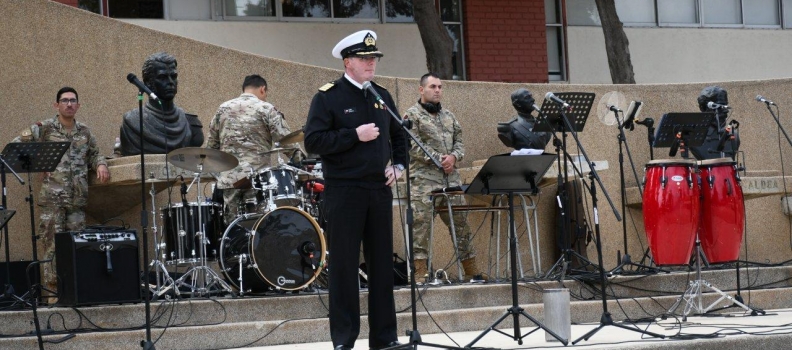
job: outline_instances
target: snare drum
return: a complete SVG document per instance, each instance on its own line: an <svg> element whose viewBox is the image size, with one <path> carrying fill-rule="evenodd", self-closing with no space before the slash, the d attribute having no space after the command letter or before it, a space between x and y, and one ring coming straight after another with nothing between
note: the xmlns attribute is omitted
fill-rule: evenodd
<svg viewBox="0 0 792 350"><path fill-rule="evenodd" d="M699 188L694 171L695 162L686 160L654 160L647 163L644 182L643 207L644 226L651 251L657 265L681 265L689 263L699 223L700 209Z"/></svg>
<svg viewBox="0 0 792 350"><path fill-rule="evenodd" d="M295 181L296 175L294 171L285 167L279 168L268 168L256 175L254 175L253 186L262 192L264 201L268 200L269 194L271 190L273 201L278 207L285 206L298 206L302 201L301 197L302 193L296 188Z"/></svg>
<svg viewBox="0 0 792 350"><path fill-rule="evenodd" d="M743 194L736 168L736 163L729 158L721 158L700 161L699 165L702 187L702 202L701 223L699 234L702 250L710 263L728 262L738 260L744 232L745 216Z"/></svg>
<svg viewBox="0 0 792 350"><path fill-rule="evenodd" d="M324 266L326 247L324 236L314 219L304 212L292 207L282 207L265 214L247 214L239 217L229 225L223 236L221 243L219 265L228 282L242 292L263 292L270 289L299 290L310 284L320 273Z"/></svg>
<svg viewBox="0 0 792 350"><path fill-rule="evenodd" d="M215 261L218 251L218 239L224 228L222 210L220 204L209 202L201 203L200 208L196 202L190 202L186 207L181 203L176 203L169 207L160 208L163 221L165 241L166 264L188 264L200 262L200 238L195 233L204 231L206 250L206 259ZM198 210L200 210L201 218L204 224L202 230L199 221Z"/></svg>

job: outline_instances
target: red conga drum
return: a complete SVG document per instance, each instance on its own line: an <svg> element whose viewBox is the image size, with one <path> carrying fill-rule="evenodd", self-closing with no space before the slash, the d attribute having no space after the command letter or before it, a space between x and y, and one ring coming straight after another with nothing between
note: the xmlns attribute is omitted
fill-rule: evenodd
<svg viewBox="0 0 792 350"><path fill-rule="evenodd" d="M701 209L701 225L699 231L699 235L703 252L710 263L728 262L738 260L744 232L745 216L743 194L739 180L737 176L736 163L729 158L719 158L699 161L702 198Z"/></svg>
<svg viewBox="0 0 792 350"><path fill-rule="evenodd" d="M695 161L690 160L655 160L648 162L645 169L646 173L644 181L643 206L644 227L653 257L657 265L681 265L689 263L699 223L700 208L699 189L694 171Z"/></svg>

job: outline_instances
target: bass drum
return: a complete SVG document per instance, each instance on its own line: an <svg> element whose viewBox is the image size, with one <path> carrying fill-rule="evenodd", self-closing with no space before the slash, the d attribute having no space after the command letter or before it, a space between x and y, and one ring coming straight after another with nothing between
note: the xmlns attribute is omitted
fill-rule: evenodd
<svg viewBox="0 0 792 350"><path fill-rule="evenodd" d="M323 234L316 221L303 211L293 207L281 207L265 214L246 214L239 217L231 223L223 235L220 246L220 267L228 282L234 286L241 292L263 292L270 289L283 290L300 290L309 285L321 272L324 267L327 249Z"/></svg>

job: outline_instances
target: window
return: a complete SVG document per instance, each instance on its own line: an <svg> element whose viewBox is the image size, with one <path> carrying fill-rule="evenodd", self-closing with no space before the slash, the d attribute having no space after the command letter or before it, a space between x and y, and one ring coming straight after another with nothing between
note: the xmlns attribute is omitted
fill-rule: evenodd
<svg viewBox="0 0 792 350"><path fill-rule="evenodd" d="M275 6L275 1L271 0L226 0L224 3L224 16L242 16L265 17L271 17L276 15Z"/></svg>
<svg viewBox="0 0 792 350"><path fill-rule="evenodd" d="M163 0L108 0L108 16L112 18L145 18L160 19L164 18L164 11Z"/></svg>
<svg viewBox="0 0 792 350"><path fill-rule="evenodd" d="M705 26L710 25L742 25L741 0L701 0L702 13L703 15L702 22Z"/></svg>
<svg viewBox="0 0 792 350"><path fill-rule="evenodd" d="M780 20L780 10L778 0L743 0L743 16L746 25L759 26L779 27L781 23Z"/></svg>
<svg viewBox="0 0 792 350"><path fill-rule="evenodd" d="M565 66L563 36L563 31L560 0L545 0L546 33L548 64L548 77L549 81L562 81L566 79L565 74Z"/></svg>
<svg viewBox="0 0 792 350"><path fill-rule="evenodd" d="M466 80L464 60L464 52L461 7L461 0L439 0L439 12L444 25L453 42L452 55L453 75L452 79L457 80Z"/></svg>
<svg viewBox="0 0 792 350"><path fill-rule="evenodd" d="M385 14L386 22L391 23L410 23L414 22L412 0L385 0Z"/></svg>
<svg viewBox="0 0 792 350"><path fill-rule="evenodd" d="M379 0L333 0L333 18L354 18L377 19L379 18Z"/></svg>
<svg viewBox="0 0 792 350"><path fill-rule="evenodd" d="M786 28L792 28L792 0L615 0L617 12L621 21L627 26L658 26L681 27L740 27L763 28L781 28L782 18ZM584 26L597 26L601 25L597 10L595 0L567 0L567 18L569 25Z"/></svg>
<svg viewBox="0 0 792 350"><path fill-rule="evenodd" d="M330 18L331 16L330 0L281 0L282 9L284 17L322 18Z"/></svg>

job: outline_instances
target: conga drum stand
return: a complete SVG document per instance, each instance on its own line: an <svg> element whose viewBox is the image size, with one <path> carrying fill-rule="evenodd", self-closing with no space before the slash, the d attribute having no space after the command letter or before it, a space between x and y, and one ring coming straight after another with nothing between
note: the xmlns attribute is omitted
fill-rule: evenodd
<svg viewBox="0 0 792 350"><path fill-rule="evenodd" d="M702 278L701 275L701 262L703 255L699 238L697 233L695 246L696 258L696 281L689 281L689 286L684 294L680 296L669 310L669 313L673 313L684 300L685 306L683 313L683 321L686 321L689 313L694 310L694 315L703 315L709 312L723 300L729 300L734 304L728 307L739 307L750 313L753 317L759 314L765 315L765 311L750 307L730 296ZM721 296L716 300L705 307L704 297L702 291L705 288ZM724 309L720 307L718 310Z"/></svg>

